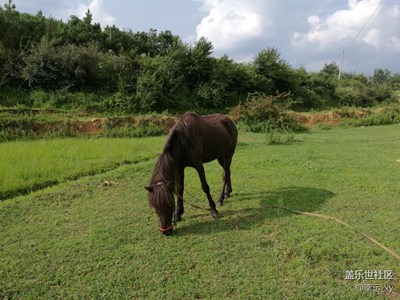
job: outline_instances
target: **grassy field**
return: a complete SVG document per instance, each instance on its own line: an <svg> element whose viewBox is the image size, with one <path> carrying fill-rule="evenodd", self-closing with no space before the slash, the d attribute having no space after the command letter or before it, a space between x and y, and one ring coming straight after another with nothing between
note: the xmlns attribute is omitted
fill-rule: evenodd
<svg viewBox="0 0 400 300"><path fill-rule="evenodd" d="M355 231L329 220L295 214L270 207L275 204L295 210L321 213L341 219L373 237L396 252L400 254L400 191L399 178L400 164L396 162L400 157L400 125L378 127L320 130L295 135L291 145L268 145L266 135L241 133L232 168L233 195L220 210L221 218L213 221L208 213L188 207L173 236L165 237L158 232L156 216L148 206L144 187L148 182L155 163L154 154L139 156L129 147L105 147L106 156L98 159L98 166L85 174L93 174L102 169L101 165L115 165L120 157L131 162L111 171L70 181L61 180L59 184L30 194L0 202L0 299L161 299L380 299L384 297L395 299L400 297L400 272L399 261ZM186 169L185 199L206 207L206 200L194 170ZM207 176L214 198L219 194L221 170L215 161L206 165ZM346 280L346 273L352 270L363 274L393 270L393 280L376 279ZM118 141L125 145L146 144L157 153L164 142L163 138ZM90 149L92 143L110 145L110 140L80 140L83 149ZM91 166L88 154L82 163L80 153L76 158L79 166ZM105 180L112 180L118 184L106 187L100 184ZM29 150L41 143L53 142L38 141L29 143ZM21 162L21 171L33 159L26 156L26 162ZM66 162L65 169L74 168L75 163ZM4 177L12 168L1 169ZM63 142L75 144L76 140L68 140ZM14 147L12 142L1 147Z"/></svg>
<svg viewBox="0 0 400 300"><path fill-rule="evenodd" d="M159 139L152 138L144 139L93 139L89 140L81 139L61 139L30 141L20 141L5 143L0 143L0 168L1 172L0 181L0 200L18 194L25 193L62 182L69 179L75 179L85 175L97 174L114 168L122 164L134 163L156 157L159 150L157 148Z"/></svg>

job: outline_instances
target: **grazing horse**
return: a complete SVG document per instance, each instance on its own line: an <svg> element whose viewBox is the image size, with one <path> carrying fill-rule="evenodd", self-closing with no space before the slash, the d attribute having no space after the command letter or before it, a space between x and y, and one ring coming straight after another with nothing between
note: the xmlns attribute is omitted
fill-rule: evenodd
<svg viewBox="0 0 400 300"><path fill-rule="evenodd" d="M222 188L218 203L222 206L224 199L229 197L232 191L230 166L237 142L237 130L233 122L227 117L221 114L217 114L202 116L192 112L189 112L184 114L170 131L161 154L158 159L150 181L150 185L145 189L149 192L148 197L150 206L154 208L159 218L160 224L159 229L163 234L168 235L172 234L173 225L176 221L180 221L181 217L184 212L183 200L184 184L184 169L188 166L195 168L200 178L202 189L206 195L209 203L211 213L214 218L217 218L218 214L215 203L212 198L209 186L206 180L203 164L217 159L219 163L224 169ZM175 211L175 203L174 194L178 195L177 206Z"/></svg>

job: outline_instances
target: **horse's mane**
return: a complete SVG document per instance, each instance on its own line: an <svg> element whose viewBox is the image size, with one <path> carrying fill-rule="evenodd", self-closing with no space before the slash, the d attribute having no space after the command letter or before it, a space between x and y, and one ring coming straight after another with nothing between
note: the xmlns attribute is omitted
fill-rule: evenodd
<svg viewBox="0 0 400 300"><path fill-rule="evenodd" d="M163 153L169 152L172 146L175 142L179 142L182 148L182 151L186 151L195 145L196 139L199 135L200 128L199 123L201 117L197 114L193 112L186 112L180 119L171 130L166 142L164 146Z"/></svg>
<svg viewBox="0 0 400 300"><path fill-rule="evenodd" d="M177 143L183 152L187 151L195 145L199 130L199 120L200 116L195 113L189 112L184 114L171 130L164 146L163 152L158 159L151 179L150 184L153 189L153 193L149 193L149 204L157 210L162 210L167 207L175 207L174 196L171 197L171 191L175 190L175 183L177 174L178 164L171 155L171 147Z"/></svg>
<svg viewBox="0 0 400 300"><path fill-rule="evenodd" d="M169 188L173 184L176 173L176 168L174 163L171 157L168 153L164 153L159 156L153 174L151 178L150 185L154 191L148 195L149 204L157 210L161 210L167 207L174 207L175 205L174 199L171 195Z"/></svg>

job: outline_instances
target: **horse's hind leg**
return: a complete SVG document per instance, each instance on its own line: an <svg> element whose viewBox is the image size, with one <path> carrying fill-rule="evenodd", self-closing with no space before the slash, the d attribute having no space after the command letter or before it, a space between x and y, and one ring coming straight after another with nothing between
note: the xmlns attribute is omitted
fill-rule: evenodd
<svg viewBox="0 0 400 300"><path fill-rule="evenodd" d="M206 195L210 206L211 213L213 217L213 218L217 218L219 213L217 211L215 202L214 202L210 193L210 189L208 184L206 180L204 168L202 164L199 165L195 167L195 168L198 173L201 183L202 189Z"/></svg>
<svg viewBox="0 0 400 300"><path fill-rule="evenodd" d="M228 168L229 176L228 174L226 189L225 194L225 198L230 198L232 192L231 177L230 168Z"/></svg>
<svg viewBox="0 0 400 300"><path fill-rule="evenodd" d="M223 202L225 198L229 198L232 191L231 180L231 175L230 168L232 157L231 155L226 155L218 159L219 164L223 167L224 171L223 175L222 188L220 196L218 201L219 205L223 206Z"/></svg>
<svg viewBox="0 0 400 300"><path fill-rule="evenodd" d="M224 156L219 158L218 159L219 164L223 167L224 171L223 173L222 184L221 193L219 197L218 204L222 206L223 206L223 202L225 197L225 191L227 184L227 171L225 165L225 158Z"/></svg>

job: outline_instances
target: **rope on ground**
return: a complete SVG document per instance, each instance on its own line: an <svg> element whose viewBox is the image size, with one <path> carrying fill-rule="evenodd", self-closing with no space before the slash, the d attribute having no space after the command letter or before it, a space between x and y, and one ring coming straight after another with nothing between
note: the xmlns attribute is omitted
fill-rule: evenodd
<svg viewBox="0 0 400 300"><path fill-rule="evenodd" d="M268 205L267 207L279 209L288 211L297 214L308 216L316 217L334 221L359 233L378 246L391 255L399 260L400 260L400 255L395 252L379 242L365 233L359 230L347 223L337 218L325 215L316 213L305 212L294 210L279 206L275 205Z"/></svg>

